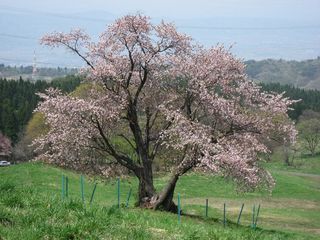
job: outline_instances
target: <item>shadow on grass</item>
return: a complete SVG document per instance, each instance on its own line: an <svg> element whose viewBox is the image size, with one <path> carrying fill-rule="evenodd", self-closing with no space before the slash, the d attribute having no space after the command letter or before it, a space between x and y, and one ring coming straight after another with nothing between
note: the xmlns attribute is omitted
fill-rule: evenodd
<svg viewBox="0 0 320 240"><path fill-rule="evenodd" d="M245 226L229 220L227 218L226 220L226 228L237 229L241 229L247 231L254 231L258 233L273 234L279 234L279 233L284 236L289 236L292 234L285 232L283 232L278 230L274 230L264 229L256 226L254 229L252 226ZM187 213L182 213L181 216L183 216L203 222L207 223L211 224L210 223L214 224L221 223L222 226L223 224L223 219L216 218L212 217L206 217L198 215Z"/></svg>

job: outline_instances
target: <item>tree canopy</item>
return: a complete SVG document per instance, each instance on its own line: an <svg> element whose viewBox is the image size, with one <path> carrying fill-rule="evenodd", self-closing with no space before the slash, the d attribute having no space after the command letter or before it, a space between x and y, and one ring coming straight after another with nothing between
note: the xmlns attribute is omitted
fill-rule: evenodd
<svg viewBox="0 0 320 240"><path fill-rule="evenodd" d="M101 34L98 42L92 42L88 35L79 30L73 30L68 33L55 32L42 38L42 43L52 47L65 46L84 60L88 66L85 72L86 78L93 86L84 98L62 94L59 90L49 89L39 96L44 100L36 110L43 113L50 128L48 134L36 140L37 150L40 154L38 158L63 165L76 165L84 163L93 151L128 169L136 175L139 180L139 205L156 209L176 210L172 199L176 183L180 176L194 168L204 169L232 178L242 189L253 189L263 182L271 187L274 183L270 174L259 166L259 154L269 151L262 141L273 131L282 132L284 142L295 142L296 131L291 121L273 121L280 116L287 118L288 106L294 102L280 94L262 92L260 87L247 79L244 64L222 46L207 48L196 43L187 35L177 32L173 24L162 22L157 25L152 24L149 17L137 14L124 16L113 23ZM175 165L171 170L171 177L167 184L160 192L156 191L153 182L153 162L160 152L169 152L168 157L174 158ZM130 153L118 145L115 140L121 138L131 149Z"/></svg>

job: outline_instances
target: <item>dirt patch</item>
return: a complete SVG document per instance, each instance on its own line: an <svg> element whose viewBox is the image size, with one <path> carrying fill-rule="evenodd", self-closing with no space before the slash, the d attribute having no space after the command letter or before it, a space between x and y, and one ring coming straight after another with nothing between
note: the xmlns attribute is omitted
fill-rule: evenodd
<svg viewBox="0 0 320 240"><path fill-rule="evenodd" d="M151 227L152 228L148 228L148 230L154 233L165 233L166 231L166 229L155 228Z"/></svg>
<svg viewBox="0 0 320 240"><path fill-rule="evenodd" d="M209 198L209 207L216 209L221 212L223 209L223 204L226 203L227 209L227 216L231 221L236 221L242 203L245 204L242 216L241 223L245 225L251 225L252 207L251 206L261 204L261 209L259 217L259 224L266 228L284 230L285 229L296 232L303 232L315 234L320 234L320 223L317 222L315 217L308 218L308 213L316 212L320 212L320 201L316 201L285 198L277 198L275 199L266 197L268 198L240 199ZM183 205L193 205L204 206L205 198L190 198L183 200ZM193 211L192 206L188 211Z"/></svg>
<svg viewBox="0 0 320 240"><path fill-rule="evenodd" d="M320 175L316 174L304 173L296 172L282 171L278 171L276 172L284 173L290 175L299 176L313 178L320 180Z"/></svg>
<svg viewBox="0 0 320 240"><path fill-rule="evenodd" d="M244 199L238 199L232 200L234 199L216 198L208 198L209 203L209 207L215 208L221 206L225 203L227 204L229 209L236 208L234 209L239 209L242 203L246 205L261 204L265 208L293 208L311 210L309 209L320 210L320 202L318 201L306 200L286 198L279 198L275 199L271 198L266 198ZM183 203L189 205L203 205L205 201L205 198L189 198L183 200Z"/></svg>

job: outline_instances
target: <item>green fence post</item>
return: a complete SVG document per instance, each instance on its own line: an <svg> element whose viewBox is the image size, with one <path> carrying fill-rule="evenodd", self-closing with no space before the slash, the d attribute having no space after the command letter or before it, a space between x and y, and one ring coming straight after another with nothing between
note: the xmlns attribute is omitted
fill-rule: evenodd
<svg viewBox="0 0 320 240"><path fill-rule="evenodd" d="M81 196L83 203L85 201L84 194L84 178L82 174L80 178L81 190Z"/></svg>
<svg viewBox="0 0 320 240"><path fill-rule="evenodd" d="M252 228L254 228L255 218L255 205L253 205L252 216Z"/></svg>
<svg viewBox="0 0 320 240"><path fill-rule="evenodd" d="M62 200L64 200L65 194L65 177L66 176L62 175L62 181L61 188L62 186L61 191Z"/></svg>
<svg viewBox="0 0 320 240"><path fill-rule="evenodd" d="M259 204L256 217L254 227L256 228L259 214L260 210L260 204Z"/></svg>
<svg viewBox="0 0 320 240"><path fill-rule="evenodd" d="M126 208L128 208L130 198L132 190L132 189L131 187L128 193L126 204Z"/></svg>
<svg viewBox="0 0 320 240"><path fill-rule="evenodd" d="M237 222L237 226L238 225L240 224L240 220L244 206L244 203L243 203L240 210Z"/></svg>
<svg viewBox="0 0 320 240"><path fill-rule="evenodd" d="M208 199L206 199L206 205L205 214L207 218L208 216Z"/></svg>
<svg viewBox="0 0 320 240"><path fill-rule="evenodd" d="M120 208L120 178L118 178L117 181L117 196L118 204L118 208Z"/></svg>
<svg viewBox="0 0 320 240"><path fill-rule="evenodd" d="M178 223L181 224L181 208L180 197L180 193L178 193Z"/></svg>
<svg viewBox="0 0 320 240"><path fill-rule="evenodd" d="M65 188L66 192L65 190L65 196L68 197L68 193L69 185L68 177L67 176L65 177L66 183L66 190Z"/></svg>
<svg viewBox="0 0 320 240"><path fill-rule="evenodd" d="M223 222L225 228L226 225L226 203L224 203L224 219Z"/></svg>
<svg viewBox="0 0 320 240"><path fill-rule="evenodd" d="M96 191L97 183L95 183L94 186L93 191L91 195L90 202L90 206L92 204L95 192Z"/></svg>

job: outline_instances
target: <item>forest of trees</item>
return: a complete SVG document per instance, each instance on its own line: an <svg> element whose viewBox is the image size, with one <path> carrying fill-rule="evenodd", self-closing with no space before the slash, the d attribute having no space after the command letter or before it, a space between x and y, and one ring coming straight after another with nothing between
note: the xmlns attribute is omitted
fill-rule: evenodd
<svg viewBox="0 0 320 240"><path fill-rule="evenodd" d="M54 80L50 82L42 81L36 81L34 82L26 81L21 78L17 81L14 80L0 79L0 132L1 132L12 140L13 143L17 142L19 134L32 116L32 113L36 106L40 98L34 93L41 92L50 87L57 87L61 89L65 92L70 92L74 90L80 83L80 77L72 76L67 76L69 77L59 78Z"/></svg>
<svg viewBox="0 0 320 240"><path fill-rule="evenodd" d="M285 92L285 96L291 98L289 99L302 100L292 105L293 110L289 111L289 115L293 120L297 120L304 110L310 109L316 112L320 112L320 91L316 90L308 90L295 87L291 85L282 85L279 83L261 83L262 89L266 91L271 91L279 93Z"/></svg>

